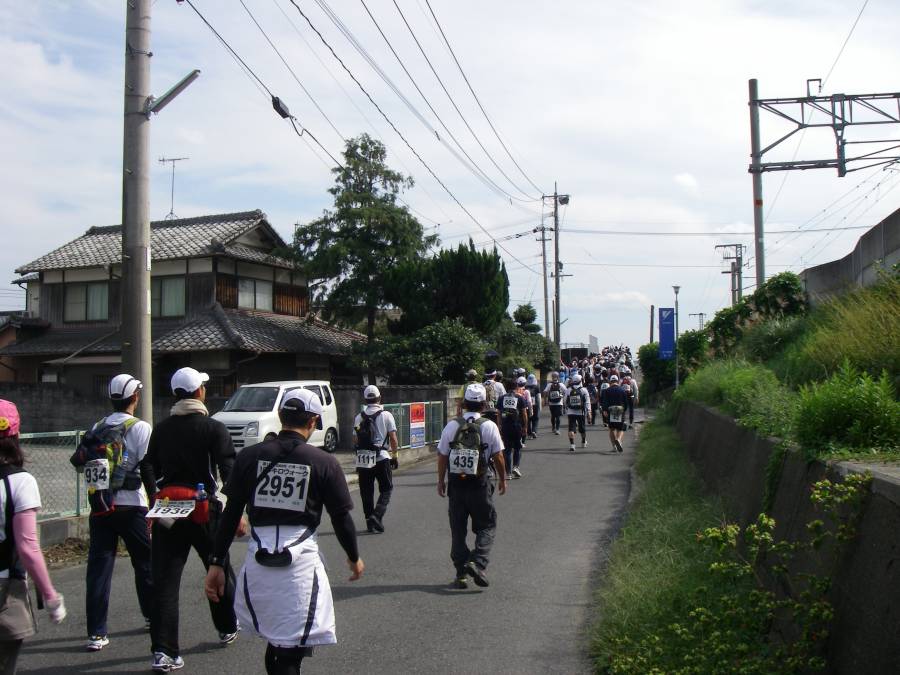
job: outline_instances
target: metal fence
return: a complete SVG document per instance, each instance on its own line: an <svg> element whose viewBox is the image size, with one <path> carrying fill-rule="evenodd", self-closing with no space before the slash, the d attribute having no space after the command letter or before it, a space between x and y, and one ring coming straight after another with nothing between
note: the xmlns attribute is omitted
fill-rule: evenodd
<svg viewBox="0 0 900 675"><path fill-rule="evenodd" d="M77 473L68 460L80 442L82 431L66 431L61 432L27 433L20 434L19 438L21 447L25 456L25 468L36 478L41 495L42 507L38 515L39 520L77 515L88 512L87 495L82 483L82 475Z"/></svg>
<svg viewBox="0 0 900 675"><path fill-rule="evenodd" d="M394 417L397 427L399 447L404 448L412 447L411 430L411 410L413 406L424 405L424 439L421 445L429 444L438 442L445 423L444 414L444 404L441 400L421 403L408 403L384 404L384 410L391 413Z"/></svg>

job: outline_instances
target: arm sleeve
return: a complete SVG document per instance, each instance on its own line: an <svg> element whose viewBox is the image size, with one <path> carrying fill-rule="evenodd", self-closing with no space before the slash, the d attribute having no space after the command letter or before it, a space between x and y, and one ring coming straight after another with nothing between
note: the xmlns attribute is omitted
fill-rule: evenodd
<svg viewBox="0 0 900 675"><path fill-rule="evenodd" d="M17 552L29 576L33 579L38 590L45 600L52 600L57 597L57 593L51 582L44 558L39 543L37 533L37 509L29 509L16 513L13 517L13 533Z"/></svg>
<svg viewBox="0 0 900 675"><path fill-rule="evenodd" d="M151 500L157 491L156 480L155 473L151 462L146 458L140 462L139 469L142 483L145 489L148 498Z"/></svg>
<svg viewBox="0 0 900 675"><path fill-rule="evenodd" d="M348 511L339 516L331 515L331 520L337 540L347 555L349 560L354 563L358 561L359 557L356 530L352 517Z"/></svg>

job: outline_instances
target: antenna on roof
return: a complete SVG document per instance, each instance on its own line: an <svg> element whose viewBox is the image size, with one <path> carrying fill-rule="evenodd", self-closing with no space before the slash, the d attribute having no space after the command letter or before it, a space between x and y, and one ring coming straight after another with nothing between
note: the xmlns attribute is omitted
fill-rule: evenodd
<svg viewBox="0 0 900 675"><path fill-rule="evenodd" d="M191 159L188 157L182 157L170 158L160 157L159 162L163 164L171 162L172 166L171 184L170 211L166 216L164 220L169 220L177 218L174 212L174 195L175 173L175 166L176 162Z"/></svg>

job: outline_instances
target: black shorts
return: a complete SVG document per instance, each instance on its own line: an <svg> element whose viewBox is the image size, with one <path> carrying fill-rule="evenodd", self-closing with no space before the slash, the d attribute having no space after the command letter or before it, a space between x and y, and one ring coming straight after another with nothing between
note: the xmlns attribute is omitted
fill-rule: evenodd
<svg viewBox="0 0 900 675"><path fill-rule="evenodd" d="M522 447L522 432L520 427L505 427L501 429L501 436L505 448L511 450L520 450Z"/></svg>
<svg viewBox="0 0 900 675"><path fill-rule="evenodd" d="M569 414L568 419L569 431L572 432L578 431L583 434L585 430L585 419L583 415L577 415Z"/></svg>

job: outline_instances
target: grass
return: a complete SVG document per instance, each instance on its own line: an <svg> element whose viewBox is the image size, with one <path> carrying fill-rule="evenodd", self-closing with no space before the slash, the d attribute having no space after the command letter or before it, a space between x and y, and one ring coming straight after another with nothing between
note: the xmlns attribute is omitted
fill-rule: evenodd
<svg viewBox="0 0 900 675"><path fill-rule="evenodd" d="M646 425L640 436L636 469L640 479L640 493L631 508L625 525L613 548L604 585L597 591L596 598L600 618L592 630L591 650L597 673L626 672L621 665L629 659L629 652L642 637L660 633L664 627L676 621L691 608L695 595L711 583L707 570L713 558L710 552L696 543L695 534L705 528L722 524L725 511L715 499L707 498L673 428L658 419ZM634 642L623 643L622 637L631 638Z"/></svg>

